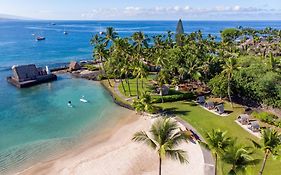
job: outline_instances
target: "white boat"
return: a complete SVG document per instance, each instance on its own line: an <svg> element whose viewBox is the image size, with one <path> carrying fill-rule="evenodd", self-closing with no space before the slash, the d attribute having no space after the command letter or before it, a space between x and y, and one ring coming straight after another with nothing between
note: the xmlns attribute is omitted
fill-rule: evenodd
<svg viewBox="0 0 281 175"><path fill-rule="evenodd" d="M83 95L81 99L80 97L80 101L84 103L87 103L88 102L84 97Z"/></svg>

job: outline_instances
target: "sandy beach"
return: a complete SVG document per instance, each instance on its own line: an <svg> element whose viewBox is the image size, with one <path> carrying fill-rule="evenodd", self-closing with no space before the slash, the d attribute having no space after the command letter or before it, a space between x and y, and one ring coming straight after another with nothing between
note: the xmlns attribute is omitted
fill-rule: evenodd
<svg viewBox="0 0 281 175"><path fill-rule="evenodd" d="M158 174L158 160L157 153L142 143L136 143L131 141L132 135L136 132L141 130L148 131L153 121L150 117L138 116L132 111L129 116L117 123L114 127L103 132L92 139L88 139L79 148L72 150L60 158L46 162L41 162L17 174L22 175L101 175L154 175ZM163 161L162 172L163 175L184 175L188 174L193 175L204 175L204 162L202 153L199 144L189 143L183 143L179 148L187 150L189 164L181 164L177 161L166 159Z"/></svg>

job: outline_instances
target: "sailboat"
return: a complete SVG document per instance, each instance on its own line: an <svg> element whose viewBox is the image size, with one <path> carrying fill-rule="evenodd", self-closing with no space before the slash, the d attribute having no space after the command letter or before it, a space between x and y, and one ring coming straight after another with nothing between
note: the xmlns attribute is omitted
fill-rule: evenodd
<svg viewBox="0 0 281 175"><path fill-rule="evenodd" d="M64 27L64 32L63 33L64 35L68 35L68 33L65 29Z"/></svg>
<svg viewBox="0 0 281 175"><path fill-rule="evenodd" d="M36 39L38 41L45 40L46 38L42 36L37 36Z"/></svg>
<svg viewBox="0 0 281 175"><path fill-rule="evenodd" d="M99 34L101 35L105 32L102 32L101 28L101 24L100 26L100 30Z"/></svg>

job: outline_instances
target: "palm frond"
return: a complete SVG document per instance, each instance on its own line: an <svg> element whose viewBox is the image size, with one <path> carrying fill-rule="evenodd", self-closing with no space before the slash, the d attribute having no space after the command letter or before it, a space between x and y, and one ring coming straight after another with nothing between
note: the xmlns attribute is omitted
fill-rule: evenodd
<svg viewBox="0 0 281 175"><path fill-rule="evenodd" d="M135 133L132 139L134 141L138 142L142 142L146 143L146 144L154 149L158 148L157 147L157 144L150 138L149 137L144 131L140 131L140 132Z"/></svg>
<svg viewBox="0 0 281 175"><path fill-rule="evenodd" d="M181 161L179 162L181 163L188 163L187 155L185 151L178 149L176 150L166 150L166 156L171 158L172 159Z"/></svg>

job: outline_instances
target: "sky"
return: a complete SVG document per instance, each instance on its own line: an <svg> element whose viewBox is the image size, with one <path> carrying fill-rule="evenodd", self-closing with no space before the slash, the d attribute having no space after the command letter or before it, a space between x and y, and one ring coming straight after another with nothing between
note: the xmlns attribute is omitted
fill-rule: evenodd
<svg viewBox="0 0 281 175"><path fill-rule="evenodd" d="M46 19L69 20L176 20L180 18L184 20L281 20L281 0L103 0L23 0L0 0L0 14L5 14L18 16L35 19Z"/></svg>

